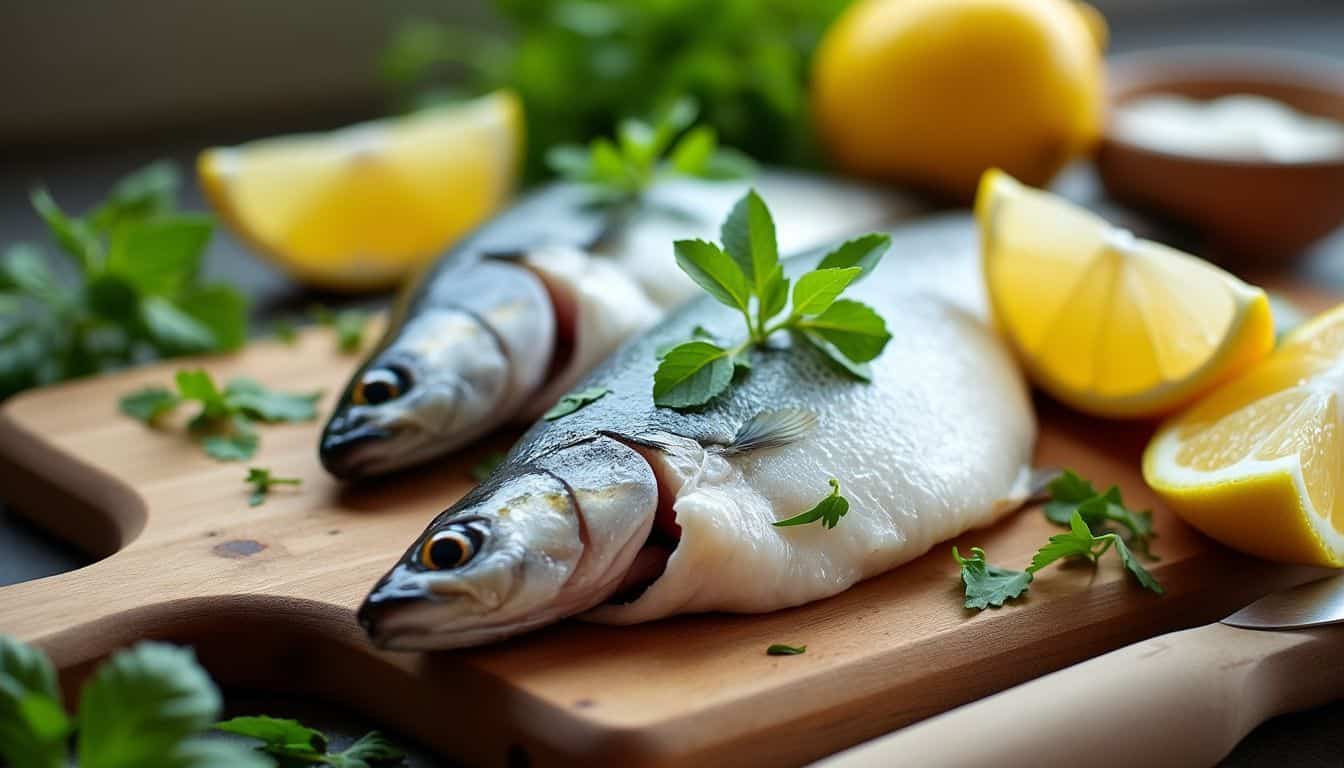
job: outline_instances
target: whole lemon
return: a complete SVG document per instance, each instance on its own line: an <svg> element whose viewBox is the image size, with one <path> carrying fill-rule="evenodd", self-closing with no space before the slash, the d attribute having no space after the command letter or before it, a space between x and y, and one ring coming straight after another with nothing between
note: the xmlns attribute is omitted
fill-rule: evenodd
<svg viewBox="0 0 1344 768"><path fill-rule="evenodd" d="M914 184L957 201L971 201L982 172L996 166L1031 185L1044 185L1069 160L1088 149L1100 135L1104 105L1102 50L1106 26L1094 9L1071 0L859 0L842 14L824 36L813 65L812 102L818 132L830 156L842 169L858 175Z"/></svg>

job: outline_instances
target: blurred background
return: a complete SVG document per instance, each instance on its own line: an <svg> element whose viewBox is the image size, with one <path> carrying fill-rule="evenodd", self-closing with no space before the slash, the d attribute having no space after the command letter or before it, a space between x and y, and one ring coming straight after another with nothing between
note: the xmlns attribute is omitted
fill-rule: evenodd
<svg viewBox="0 0 1344 768"><path fill-rule="evenodd" d="M381 0L235 0L213 3L148 0L0 0L0 244L47 240L47 227L30 206L30 190L42 183L67 211L88 211L126 174L165 157L181 168L180 208L209 210L192 170L201 149L294 132L322 131L512 87L524 104L527 150L521 163L523 184L545 178L544 150L610 132L618 118L647 113L681 95L692 94L723 144L738 147L762 163L819 168L827 162L809 119L808 75L816 45L847 0ZM1093 0L1109 28L1108 57L1174 45L1252 46L1317 55L1344 67L1344 0ZM203 276L236 287L249 301L252 334L267 332L276 319L301 314L312 302L379 307L390 298L388 285L359 296L296 280L227 227L218 227L204 249ZM1343 707L1279 718L1258 729L1228 761L1228 765L1340 765L1344 752ZM0 508L0 585L42 576L81 565L82 555L46 538ZM1107 197L1091 164L1083 158L1054 180L1058 191L1197 252L1206 240L1180 222L1135 213ZM1271 266L1327 290L1344 290L1344 235L1335 231ZM0 339L0 370L8 362Z"/></svg>

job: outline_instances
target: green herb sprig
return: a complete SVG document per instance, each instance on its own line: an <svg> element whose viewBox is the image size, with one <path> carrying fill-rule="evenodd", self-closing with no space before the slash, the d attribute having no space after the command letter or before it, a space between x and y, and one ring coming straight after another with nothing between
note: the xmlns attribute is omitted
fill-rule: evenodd
<svg viewBox="0 0 1344 768"><path fill-rule="evenodd" d="M247 300L231 286L203 282L200 277L202 258L214 226L205 214L177 212L175 203L181 178L172 164L155 163L118 181L105 201L82 217L63 211L44 188L32 191L31 201L65 260L52 262L40 247L29 243L12 244L0 259L0 398L28 388L163 357L238 349L246 339Z"/></svg>
<svg viewBox="0 0 1344 768"><path fill-rule="evenodd" d="M1066 469L1047 486L1052 499L1043 507L1046 518L1057 525L1068 527L1074 512L1079 513L1093 533L1102 534L1113 531L1109 524L1117 524L1126 532L1125 541L1129 547L1150 560L1159 559L1150 552L1151 540L1156 537L1152 523L1151 510L1133 511L1125 507L1119 488L1113 484L1105 493L1099 493L1092 484L1071 470Z"/></svg>
<svg viewBox="0 0 1344 768"><path fill-rule="evenodd" d="M302 482L302 478L277 477L269 468L251 467L243 481L253 486L253 490L249 498L249 505L255 507L261 505L265 500L272 488L276 486L299 486Z"/></svg>
<svg viewBox="0 0 1344 768"><path fill-rule="evenodd" d="M592 387L569 393L561 397L559 401L544 413L542 418L548 421L555 420L571 414L610 394L611 390L605 387Z"/></svg>
<svg viewBox="0 0 1344 768"><path fill-rule="evenodd" d="M199 440L207 454L221 461L247 460L255 454L260 441L253 422L271 423L308 421L316 418L316 403L321 393L288 393L271 391L252 379L234 378L221 390L206 371L199 369L179 370L175 377L176 390L154 386L144 388L123 397L119 404L121 412L150 426L188 401L199 403L200 409L188 424L188 431Z"/></svg>
<svg viewBox="0 0 1344 768"><path fill-rule="evenodd" d="M605 137L594 138L586 147L568 144L551 147L546 156L549 167L566 180L592 185L599 200L609 203L622 203L638 200L660 175L677 175L707 179L727 179L742 178L754 174L755 166L747 156L729 148L719 147L716 131L707 125L692 128L698 109L692 100L682 99L660 114L652 123L627 117L618 123L615 141Z"/></svg>
<svg viewBox="0 0 1344 768"><path fill-rule="evenodd" d="M834 529L842 517L846 515L849 509L849 502L844 496L840 495L839 481L832 477L829 481L831 492L810 509L792 517L771 524L777 527L786 527L804 525L819 521L825 529Z"/></svg>
<svg viewBox="0 0 1344 768"><path fill-rule="evenodd" d="M76 717L67 716L52 663L44 653L11 637L0 634L0 762L18 768L63 768L71 764L70 753L72 746L80 768L128 768L134 765L180 768L275 768L277 757L285 764L318 763L344 768L387 768L404 764L404 754L376 732L369 733L342 752L328 752L326 736L295 721L263 717L245 717L217 723L222 701L219 691L189 649L148 641L118 652L97 667L82 689ZM264 742L258 749L230 741L202 737L211 727Z"/></svg>
<svg viewBox="0 0 1344 768"><path fill-rule="evenodd" d="M766 650L766 654L772 656L779 656L800 655L805 653L807 649L806 645L795 646L781 643L770 644Z"/></svg>
<svg viewBox="0 0 1344 768"><path fill-rule="evenodd" d="M721 228L722 247L702 240L684 240L675 242L676 261L682 270L715 299L741 313L748 333L740 343L726 348L701 335L666 350L654 375L653 399L656 405L678 409L700 407L728 388L736 371L750 368L749 353L779 331L785 331L824 354L837 368L862 381L872 379L867 363L881 354L891 336L881 315L864 303L839 297L849 286L871 272L890 245L890 236L873 233L848 241L824 257L816 269L799 277L792 287L792 309L785 313L790 300L790 283L780 262L774 223L765 203L753 189L737 202Z"/></svg>

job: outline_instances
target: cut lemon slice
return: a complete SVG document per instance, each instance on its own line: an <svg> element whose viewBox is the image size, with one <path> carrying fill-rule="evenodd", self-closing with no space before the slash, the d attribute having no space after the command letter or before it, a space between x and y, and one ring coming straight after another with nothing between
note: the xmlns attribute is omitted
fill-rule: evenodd
<svg viewBox="0 0 1344 768"><path fill-rule="evenodd" d="M976 204L987 286L994 314L1035 383L1064 403L1097 416L1138 418L1166 414L1184 405L1267 354L1273 344L1272 319L1266 293L1191 255L1131 235L1088 211L1048 193L1021 185L1006 174L992 170L983 176Z"/></svg>
<svg viewBox="0 0 1344 768"><path fill-rule="evenodd" d="M250 244L301 281L334 290L373 290L392 286L495 211L508 199L516 180L521 142L521 106L513 93L499 92L468 103L436 108L401 117L360 124L324 134L277 137L228 148L204 150L198 161L199 178L207 197L220 214Z"/></svg>
<svg viewBox="0 0 1344 768"><path fill-rule="evenodd" d="M1161 427L1144 454L1144 478L1180 516L1210 536L1230 546L1268 559L1344 567L1344 446L1341 442L1340 397L1344 389L1344 309L1343 305L1320 316L1291 334L1269 358L1220 388L1185 413Z"/></svg>

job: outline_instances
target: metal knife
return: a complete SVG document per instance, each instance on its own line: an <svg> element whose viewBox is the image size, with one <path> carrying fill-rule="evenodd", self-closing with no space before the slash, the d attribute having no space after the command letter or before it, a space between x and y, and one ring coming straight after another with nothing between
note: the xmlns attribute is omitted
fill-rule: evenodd
<svg viewBox="0 0 1344 768"><path fill-rule="evenodd" d="M1268 595L1217 623L1152 638L1064 669L860 745L815 764L827 768L872 768L901 765L986 767L1079 765L1089 768L1116 766L1213 766L1256 726L1277 714L1314 707L1344 696L1344 625L1344 604L1344 575L1336 575Z"/></svg>

